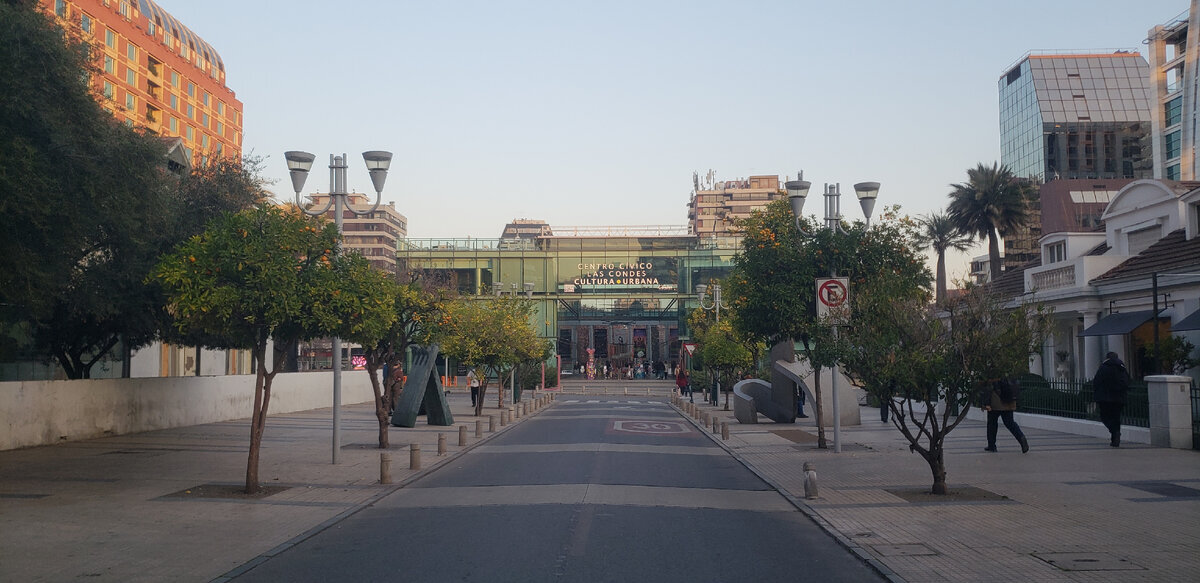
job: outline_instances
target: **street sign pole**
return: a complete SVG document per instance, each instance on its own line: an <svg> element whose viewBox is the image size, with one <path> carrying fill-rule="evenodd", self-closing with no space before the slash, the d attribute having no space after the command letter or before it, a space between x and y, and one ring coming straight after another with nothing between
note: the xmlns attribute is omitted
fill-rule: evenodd
<svg viewBox="0 0 1200 583"><path fill-rule="evenodd" d="M817 294L817 317L821 318L832 315L837 321L845 318L848 298L849 278L818 278L816 282ZM841 430L839 386L838 379L840 375L839 367L835 361L831 368L831 383L833 414L834 453L841 453L840 428ZM838 321L832 325L832 334L835 342L838 336Z"/></svg>

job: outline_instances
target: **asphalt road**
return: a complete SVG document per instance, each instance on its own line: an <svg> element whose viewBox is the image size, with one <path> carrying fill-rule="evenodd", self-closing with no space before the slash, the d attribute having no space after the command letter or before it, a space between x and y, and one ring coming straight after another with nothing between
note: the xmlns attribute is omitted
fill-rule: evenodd
<svg viewBox="0 0 1200 583"><path fill-rule="evenodd" d="M453 460L450 464L256 566L235 579L239 583L262 581L549 582L589 582L879 581L883 579L665 403L644 398L561 398L554 406Z"/></svg>

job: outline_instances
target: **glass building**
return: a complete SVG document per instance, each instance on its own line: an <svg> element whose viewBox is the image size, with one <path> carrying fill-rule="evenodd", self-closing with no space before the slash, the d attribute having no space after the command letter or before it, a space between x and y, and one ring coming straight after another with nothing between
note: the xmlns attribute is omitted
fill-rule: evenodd
<svg viewBox="0 0 1200 583"><path fill-rule="evenodd" d="M695 285L726 277L741 239L733 238L706 238L664 231L636 233L625 227L597 227L573 231L560 229L532 238L508 239L409 239L402 242L396 254L402 269L415 270L440 279L468 295L521 294L531 298L537 307L532 320L540 336L555 341L564 371L586 363L588 347L594 349L596 361L618 367L658 361L668 364L679 360L681 338L687 338L686 316L696 305Z"/></svg>
<svg viewBox="0 0 1200 583"><path fill-rule="evenodd" d="M1001 161L1018 176L1043 183L1059 178L1147 178L1151 177L1149 65L1137 51L1118 51L1110 54L1028 54L999 78Z"/></svg>

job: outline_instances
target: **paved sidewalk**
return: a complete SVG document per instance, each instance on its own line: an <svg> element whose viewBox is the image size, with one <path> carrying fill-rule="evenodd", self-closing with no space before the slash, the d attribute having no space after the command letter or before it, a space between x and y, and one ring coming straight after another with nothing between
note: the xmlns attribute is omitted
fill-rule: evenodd
<svg viewBox="0 0 1200 583"><path fill-rule="evenodd" d="M966 421L952 433L948 443L947 467L951 489L971 487L998 495L994 500L913 503L889 491L929 488L930 471L918 455L910 453L897 430L878 421L877 410L862 409L864 425L843 428L843 453L816 449L811 418L796 425L738 425L730 413L706 407L730 423L730 440L718 441L851 548L898 581L1200 581L1200 453L1135 445L1112 450L1106 440L1028 429L1032 450L1024 455L1002 428L999 453L984 453L983 423ZM393 486L379 485L379 456L373 412L367 405L344 406L341 462L332 466L329 409L269 417L259 473L263 484L289 486L286 491L257 501L172 495L202 484L243 484L249 428L246 420L0 452L0 581L219 581L231 571L365 507L419 474L408 469L408 443L420 443L424 473L488 438L486 417L483 440L474 438L475 421L466 395L458 390L449 397L457 424L468 426L468 447L458 447L458 429L420 425L413 429L390 428ZM819 475L820 498L804 500L802 463L813 462ZM437 433L445 433L449 455L437 456ZM605 384L611 398L623 398L626 390ZM630 389L628 399L646 399L644 387ZM499 414L492 400L484 414Z"/></svg>
<svg viewBox="0 0 1200 583"><path fill-rule="evenodd" d="M1102 439L1025 428L1032 450L1022 455L1016 441L1001 426L997 453L984 452L986 428L982 422L964 421L947 438L946 468L951 491L973 488L1000 496L994 500L909 501L893 492L930 489L931 470L893 425L880 422L878 409L862 408L863 425L842 428L842 453L832 453L832 428L826 428L830 449L817 450L815 419L801 419L797 425L777 425L762 417L764 424L739 425L730 411L701 406L729 424L730 438L724 442L731 452L783 492L843 542L898 581L919 582L964 581L1096 581L1200 582L1200 451L1167 449L1135 444L1113 449ZM819 498L804 500L803 462L813 462L818 475Z"/></svg>

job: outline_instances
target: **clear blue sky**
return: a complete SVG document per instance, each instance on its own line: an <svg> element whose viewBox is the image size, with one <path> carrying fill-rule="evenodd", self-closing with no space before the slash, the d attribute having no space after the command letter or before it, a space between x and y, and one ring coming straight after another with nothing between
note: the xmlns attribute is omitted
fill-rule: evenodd
<svg viewBox="0 0 1200 583"><path fill-rule="evenodd" d="M267 158L265 173L282 199L293 196L281 152L297 148L318 156L305 191L328 189L328 154L350 154L349 186L371 192L360 154L365 150L391 150L395 155L384 196L409 218L409 237L496 237L510 218L541 218L555 225L685 224L693 171L714 170L719 180L803 172L818 193L821 184L880 181L880 205L897 203L911 215L944 208L949 184L964 181L966 168L999 160L997 78L1029 50L1142 48L1148 30L1186 11L1188 0L1087 0L766 2L606 1L329 1L156 0L217 49L226 64L228 84L245 104L244 149ZM862 216L852 200L843 200L843 212L852 220ZM962 255L951 260L951 276L966 273ZM965 255L986 253L981 245Z"/></svg>

